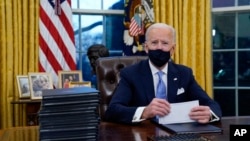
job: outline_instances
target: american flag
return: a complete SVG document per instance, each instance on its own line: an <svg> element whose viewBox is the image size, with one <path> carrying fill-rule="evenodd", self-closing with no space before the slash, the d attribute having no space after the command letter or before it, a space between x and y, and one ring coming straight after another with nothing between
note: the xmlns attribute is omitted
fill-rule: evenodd
<svg viewBox="0 0 250 141"><path fill-rule="evenodd" d="M140 17L139 14L135 14L131 19L131 22L129 27L129 31L131 36L136 36L140 34L142 34L143 28L142 30L143 26L142 28L142 22Z"/></svg>
<svg viewBox="0 0 250 141"><path fill-rule="evenodd" d="M71 0L40 0L40 6L39 29L39 71L44 72L51 73L54 85L56 88L58 85L58 74L57 74L59 70L76 70L76 51L74 41L74 34L72 24L72 20L71 22L72 17Z"/></svg>

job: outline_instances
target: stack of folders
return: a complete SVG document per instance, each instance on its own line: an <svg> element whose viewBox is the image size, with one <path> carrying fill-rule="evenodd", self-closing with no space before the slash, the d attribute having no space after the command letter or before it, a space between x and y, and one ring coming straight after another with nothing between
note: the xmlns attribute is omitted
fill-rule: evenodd
<svg viewBox="0 0 250 141"><path fill-rule="evenodd" d="M72 141L82 140L87 141L92 141L98 140L98 136L99 126L100 121L98 112L99 100L99 92L93 88L85 87L79 87L75 88L59 89L47 90L43 90L42 102L41 107L39 114L40 134L40 141Z"/></svg>

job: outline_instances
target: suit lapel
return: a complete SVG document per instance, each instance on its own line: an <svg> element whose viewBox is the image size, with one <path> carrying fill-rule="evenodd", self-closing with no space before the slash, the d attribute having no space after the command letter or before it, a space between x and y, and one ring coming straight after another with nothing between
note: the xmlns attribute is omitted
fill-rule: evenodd
<svg viewBox="0 0 250 141"><path fill-rule="evenodd" d="M152 73L150 69L148 61L149 61L148 59L144 61L143 61L142 65L144 66L140 67L142 69L140 70L142 73L142 80L144 80L140 83L143 83L143 88L141 89L144 89L145 96L146 96L149 103L150 103L155 96L154 88L153 79Z"/></svg>
<svg viewBox="0 0 250 141"><path fill-rule="evenodd" d="M140 71L142 74L142 79L140 79L144 81L140 82L143 84L143 88L145 95L147 98L148 102L151 102L153 98L155 98L154 86L153 82L153 78L152 73L149 66L148 60L146 60L142 62L142 65ZM172 64L174 63L169 62L168 67L168 74L167 78L168 84L168 100L169 102L173 102L177 101L175 100L177 95L178 85L180 80L180 76L178 73L178 69Z"/></svg>
<svg viewBox="0 0 250 141"><path fill-rule="evenodd" d="M167 75L168 83L168 101L171 102L175 102L175 100L177 95L178 85L180 80L179 76L180 77L178 73L178 70L174 67L173 63L169 62L168 65L168 75L167 73L168 77Z"/></svg>

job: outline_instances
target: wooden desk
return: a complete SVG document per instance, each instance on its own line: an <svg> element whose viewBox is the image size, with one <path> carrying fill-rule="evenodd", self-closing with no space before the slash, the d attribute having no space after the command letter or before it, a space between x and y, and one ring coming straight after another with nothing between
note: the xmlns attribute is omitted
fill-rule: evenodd
<svg viewBox="0 0 250 141"><path fill-rule="evenodd" d="M99 141L147 141L147 136L158 135L168 135L169 133L159 128L152 123L148 121L147 121L135 126L125 125L112 123L102 122L101 123L99 129ZM0 141L38 141L39 139L39 126L30 126L28 127L16 127L8 129L2 130L0 130ZM216 133L212 134L202 134L205 136L209 138L213 141L229 141L229 125L232 124L250 124L250 116L248 117L227 117L222 119L221 123L217 123L217 126L219 126L223 128L223 133L221 134Z"/></svg>
<svg viewBox="0 0 250 141"><path fill-rule="evenodd" d="M26 123L27 126L38 125L38 113L40 109L41 101L42 100L38 100L24 99L17 99L19 100L14 100L11 102L13 109L12 107L13 117L13 127L15 127L16 126L15 121L15 113L14 109L15 109L14 105L17 104L25 104L26 106L26 116L27 120L26 118L27 123L26 121L27 125Z"/></svg>

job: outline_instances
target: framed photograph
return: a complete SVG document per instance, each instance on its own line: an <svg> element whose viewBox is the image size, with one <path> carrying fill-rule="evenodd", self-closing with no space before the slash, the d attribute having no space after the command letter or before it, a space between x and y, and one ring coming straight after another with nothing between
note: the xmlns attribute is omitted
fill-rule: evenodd
<svg viewBox="0 0 250 141"><path fill-rule="evenodd" d="M82 72L79 70L75 71L58 71L58 84L59 88L69 88L69 83L72 82L82 82Z"/></svg>
<svg viewBox="0 0 250 141"><path fill-rule="evenodd" d="M29 80L28 75L18 75L16 76L17 82L17 83L19 94L19 98L30 98L30 91Z"/></svg>
<svg viewBox="0 0 250 141"><path fill-rule="evenodd" d="M41 73L28 73L29 80L30 84L31 99L42 99L42 90L45 89L53 89L53 85L52 78L50 73L45 73L39 72Z"/></svg>
<svg viewBox="0 0 250 141"><path fill-rule="evenodd" d="M87 87L91 87L91 82L89 81L83 81L81 82L70 82L69 84L69 88L79 87L83 87L83 86Z"/></svg>

